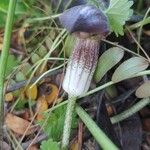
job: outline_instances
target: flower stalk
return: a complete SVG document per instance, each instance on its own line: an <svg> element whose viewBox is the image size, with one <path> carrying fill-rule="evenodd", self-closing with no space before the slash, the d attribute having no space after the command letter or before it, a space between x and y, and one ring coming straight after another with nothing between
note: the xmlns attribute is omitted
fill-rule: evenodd
<svg viewBox="0 0 150 150"><path fill-rule="evenodd" d="M69 139L71 130L72 118L73 112L75 108L76 99L78 98L75 97L70 97L68 101L66 113L64 125L63 135L61 149L63 150L67 150L69 143Z"/></svg>

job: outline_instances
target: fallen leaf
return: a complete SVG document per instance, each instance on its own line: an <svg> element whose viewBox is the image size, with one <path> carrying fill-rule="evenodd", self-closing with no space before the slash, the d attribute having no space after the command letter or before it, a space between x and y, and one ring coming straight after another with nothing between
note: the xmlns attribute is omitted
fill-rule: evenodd
<svg viewBox="0 0 150 150"><path fill-rule="evenodd" d="M10 92L9 94L8 92L5 96L5 101L8 102L14 101L13 100L13 94Z"/></svg>
<svg viewBox="0 0 150 150"><path fill-rule="evenodd" d="M30 85L26 88L25 93L26 95L29 99L34 100L37 98L37 94L38 90L37 92L37 86L35 85L31 86L33 85Z"/></svg>
<svg viewBox="0 0 150 150"><path fill-rule="evenodd" d="M70 149L71 150L79 150L79 145L78 140L76 140L71 144Z"/></svg>
<svg viewBox="0 0 150 150"><path fill-rule="evenodd" d="M48 108L48 104L45 98L45 96L40 96L42 97L38 98L36 106L36 112L38 112L36 119L39 121L43 119L44 119L44 115L41 113L47 110Z"/></svg>
<svg viewBox="0 0 150 150"><path fill-rule="evenodd" d="M28 149L29 150L39 150L39 149L37 144L33 144L35 145L31 145Z"/></svg>
<svg viewBox="0 0 150 150"><path fill-rule="evenodd" d="M36 130L36 128L31 127L28 129L26 133L25 132L27 128L29 127L30 123L30 122L26 120L14 115L10 113L9 112L6 116L5 121L6 126L10 129L16 133L20 135L23 135L25 133L25 135L29 135L34 133Z"/></svg>
<svg viewBox="0 0 150 150"><path fill-rule="evenodd" d="M46 101L47 99L48 104L52 104L56 99L58 95L59 90L58 89L56 85L52 84L48 84L48 86L49 86L51 90L50 94L45 96Z"/></svg>
<svg viewBox="0 0 150 150"><path fill-rule="evenodd" d="M146 118L142 120L143 128L145 131L150 132L150 118Z"/></svg>
<svg viewBox="0 0 150 150"><path fill-rule="evenodd" d="M3 150L11 150L10 144L9 146L5 141L2 142L3 146ZM1 142L1 141L0 140L0 142Z"/></svg>
<svg viewBox="0 0 150 150"><path fill-rule="evenodd" d="M42 96L38 98L36 107L36 111L39 112L43 112L48 109L48 104L45 98L45 96Z"/></svg>
<svg viewBox="0 0 150 150"><path fill-rule="evenodd" d="M112 116L114 113L113 107L109 105L110 106L105 107L107 108L107 112L109 116Z"/></svg>

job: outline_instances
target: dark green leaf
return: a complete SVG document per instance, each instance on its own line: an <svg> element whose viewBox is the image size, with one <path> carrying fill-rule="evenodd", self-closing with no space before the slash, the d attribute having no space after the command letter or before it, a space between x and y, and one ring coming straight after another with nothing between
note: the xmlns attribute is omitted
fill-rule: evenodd
<svg viewBox="0 0 150 150"><path fill-rule="evenodd" d="M14 55L9 55L8 58L6 70L6 76L8 76L14 69L14 67L18 66L20 62L17 60L17 57L16 59Z"/></svg>
<svg viewBox="0 0 150 150"><path fill-rule="evenodd" d="M59 144L51 139L47 140L48 141L44 140L46 141L42 141L40 148L40 150L60 150L59 145Z"/></svg>
<svg viewBox="0 0 150 150"><path fill-rule="evenodd" d="M32 13L32 15L38 13L36 12L40 12L36 10L33 11L32 5L35 0L30 0L32 1L26 0L18 0L16 5L15 16L15 20L21 18L19 17L23 17L25 15L29 14L29 10L31 15ZM6 17L8 9L9 1L11 0L1 0L0 5L0 27L4 27L6 19Z"/></svg>
<svg viewBox="0 0 150 150"><path fill-rule="evenodd" d="M61 139L62 134L64 125L64 122L66 110L66 105L62 106L58 108L52 113L49 114L49 113L44 114L45 118L49 117L47 121L47 123L44 127L44 129L45 135L46 133L49 137L50 138L54 139L56 141L60 141ZM73 114L72 128L76 127L76 113ZM38 124L42 126L42 124L43 124L45 120L43 120L38 123Z"/></svg>
<svg viewBox="0 0 150 150"><path fill-rule="evenodd" d="M110 0L110 4L107 10L106 9L106 13L108 17L110 25L110 28L112 32L115 32L116 36L121 35L125 34L124 33L123 30L123 26L128 19L132 16L133 12L133 10L129 8L133 5L133 1L125 0Z"/></svg>

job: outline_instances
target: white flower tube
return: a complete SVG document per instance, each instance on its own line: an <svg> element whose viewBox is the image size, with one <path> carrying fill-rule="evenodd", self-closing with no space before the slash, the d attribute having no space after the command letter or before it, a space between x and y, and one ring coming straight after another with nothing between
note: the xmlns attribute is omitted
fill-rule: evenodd
<svg viewBox="0 0 150 150"><path fill-rule="evenodd" d="M77 37L76 43L69 61L64 79L63 84L63 88L69 95L74 96L79 96L87 92L89 88L93 74L95 70L97 62L99 49L99 42L97 39L86 37L88 38L85 38Z"/></svg>

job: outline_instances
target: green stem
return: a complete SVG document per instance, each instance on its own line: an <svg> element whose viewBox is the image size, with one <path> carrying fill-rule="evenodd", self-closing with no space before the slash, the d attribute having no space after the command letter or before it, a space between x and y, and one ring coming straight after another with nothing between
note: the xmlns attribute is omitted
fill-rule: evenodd
<svg viewBox="0 0 150 150"><path fill-rule="evenodd" d="M99 143L102 148L102 149L107 150L118 150L117 146L109 139L106 135L97 125L91 118L83 109L82 107L78 106L76 107L76 111L79 116L89 130L94 137L97 142Z"/></svg>
<svg viewBox="0 0 150 150"><path fill-rule="evenodd" d="M33 18L29 18L27 21L26 19L26 23L32 23L40 21L46 21L52 19L58 18L61 14L58 14L54 15L45 17Z"/></svg>
<svg viewBox="0 0 150 150"><path fill-rule="evenodd" d="M69 141L70 133L71 131L72 117L75 106L76 100L78 98L74 97L70 97L68 101L66 113L64 125L63 134L62 140L62 144L61 146L62 150L66 150L68 149Z"/></svg>
<svg viewBox="0 0 150 150"><path fill-rule="evenodd" d="M110 85L116 84L114 82L110 81L92 90L87 92L86 94L82 95L79 97L77 99L85 97L89 95L94 94L94 93L106 88L107 87L112 86ZM58 104L55 106L47 110L46 112L53 111L57 108L68 103L68 100L66 100L64 101L59 104ZM145 75L149 75L150 74L150 70L147 70L140 72L133 77L137 77Z"/></svg>
<svg viewBox="0 0 150 150"><path fill-rule="evenodd" d="M140 27L150 23L150 17L146 17L148 18L144 19L144 22L143 20L134 24L133 24L130 26L129 27L130 30L133 30Z"/></svg>
<svg viewBox="0 0 150 150"><path fill-rule="evenodd" d="M112 86L110 85L116 84L112 81L110 81L106 83L105 84L98 87L88 92L83 95L82 95L78 97L81 98L92 94L106 88L107 87Z"/></svg>
<svg viewBox="0 0 150 150"><path fill-rule="evenodd" d="M2 146L3 136L3 130L4 114L4 104L3 100L4 94L4 88L5 74L7 62L8 54L9 54L10 42L12 29L13 23L14 14L15 10L16 2L18 0L10 0L9 3L8 12L5 28L4 40L3 45L1 56L0 65L0 143L1 141L0 145L0 149L4 149L2 148L3 144Z"/></svg>
<svg viewBox="0 0 150 150"><path fill-rule="evenodd" d="M131 116L143 108L147 105L150 104L150 98L147 98L143 99L138 102L130 108L117 115L116 115L113 117L111 117L111 122L114 124L123 120Z"/></svg>

